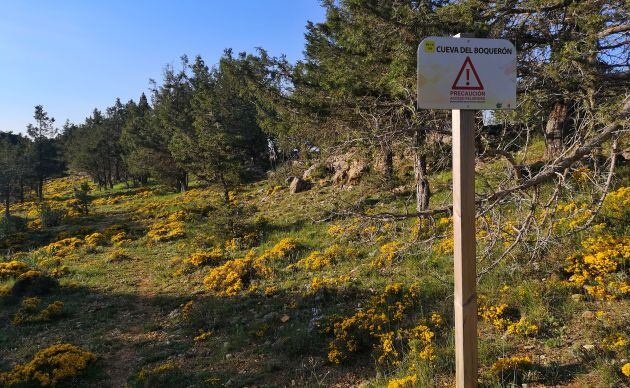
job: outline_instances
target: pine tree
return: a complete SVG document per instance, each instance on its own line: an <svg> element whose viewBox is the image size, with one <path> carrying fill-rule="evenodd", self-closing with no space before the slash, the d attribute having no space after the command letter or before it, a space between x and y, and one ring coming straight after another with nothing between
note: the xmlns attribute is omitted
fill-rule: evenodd
<svg viewBox="0 0 630 388"><path fill-rule="evenodd" d="M58 131L54 125L55 119L49 116L44 110L42 105L36 105L35 110L34 117L36 124L28 124L27 129L27 133L32 140L33 152L33 157L32 164L36 182L36 189L37 195L40 200L43 198L43 184L45 179L51 176L60 170L60 163L56 144L52 139L57 136Z"/></svg>

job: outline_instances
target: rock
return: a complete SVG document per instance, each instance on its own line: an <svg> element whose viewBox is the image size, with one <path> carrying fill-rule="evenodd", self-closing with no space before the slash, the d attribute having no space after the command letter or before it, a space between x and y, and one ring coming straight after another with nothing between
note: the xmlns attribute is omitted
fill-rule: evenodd
<svg viewBox="0 0 630 388"><path fill-rule="evenodd" d="M302 176L302 179L306 180L313 181L318 178L321 178L327 174L326 168L323 164L319 163L315 163L306 170L304 172Z"/></svg>
<svg viewBox="0 0 630 388"><path fill-rule="evenodd" d="M17 296L39 296L49 294L53 289L58 287L59 282L55 279L35 271L30 271L26 274L33 273L28 276L19 278L13 285L11 291L12 295Z"/></svg>
<svg viewBox="0 0 630 388"><path fill-rule="evenodd" d="M290 319L290 317L286 314L284 314L280 319L282 323L285 323L289 321Z"/></svg>
<svg viewBox="0 0 630 388"><path fill-rule="evenodd" d="M595 345L589 344L587 344L582 346L584 350L589 351L591 351L595 349Z"/></svg>
<svg viewBox="0 0 630 388"><path fill-rule="evenodd" d="M347 179L348 183L356 183L361 177L368 169L367 163L361 160L354 160L351 165L350 169L348 171L348 177Z"/></svg>
<svg viewBox="0 0 630 388"><path fill-rule="evenodd" d="M593 311L587 310L588 311L584 311L581 316L586 319L593 319L595 317L595 313Z"/></svg>
<svg viewBox="0 0 630 388"><path fill-rule="evenodd" d="M343 170L339 170L337 171L336 171L332 178L332 181L334 185L339 185L343 184L346 180L347 175L347 171Z"/></svg>
<svg viewBox="0 0 630 388"><path fill-rule="evenodd" d="M407 194L408 192L407 188L404 184L393 189L392 192L397 195Z"/></svg>
<svg viewBox="0 0 630 388"><path fill-rule="evenodd" d="M573 301L579 302L584 300L584 296L581 294L572 294L571 297Z"/></svg>
<svg viewBox="0 0 630 388"><path fill-rule="evenodd" d="M310 182L309 182L297 177L295 177L292 181L289 188L290 189L290 193L293 194L305 191L310 189L312 187L311 186Z"/></svg>
<svg viewBox="0 0 630 388"><path fill-rule="evenodd" d="M265 314L263 317L263 321L268 322L270 322L277 319L279 315L277 312L272 312Z"/></svg>

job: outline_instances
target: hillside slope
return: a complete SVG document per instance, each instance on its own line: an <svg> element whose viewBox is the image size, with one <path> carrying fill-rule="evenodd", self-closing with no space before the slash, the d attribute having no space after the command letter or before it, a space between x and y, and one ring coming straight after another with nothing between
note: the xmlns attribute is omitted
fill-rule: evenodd
<svg viewBox="0 0 630 388"><path fill-rule="evenodd" d="M365 214L403 210L411 205L409 194L382 191L367 183L343 189L324 184L295 195L261 181L232 194L230 206L222 203L219 191L200 186L178 195L157 186L94 191L89 214L81 215L73 205L73 188L87 179L73 176L46 183L47 206L43 209L34 202L13 205L12 211L29 222L24 230L2 241L0 335L0 382L58 382L73 386L273 386L297 385L350 386L452 386L453 379L451 219L390 221L339 213L339 209L360 203ZM526 383L533 385L616 386L629 385L628 268L630 245L626 226L630 196L629 188L620 188L610 194L596 228L572 235L533 263L522 256L499 262L480 281L480 357L482 382L487 386ZM443 174L432 179L435 202L449 203L449 176ZM72 344L78 348L69 353L36 353L56 344ZM50 373L53 362L66 367ZM71 352L74 367L66 366ZM481 229L477 240L486 244ZM573 212L568 220L579 222Z"/></svg>

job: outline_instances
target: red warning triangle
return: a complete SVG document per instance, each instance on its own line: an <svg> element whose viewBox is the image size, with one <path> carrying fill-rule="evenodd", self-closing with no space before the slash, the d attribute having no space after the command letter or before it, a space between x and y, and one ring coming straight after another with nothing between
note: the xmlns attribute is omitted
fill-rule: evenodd
<svg viewBox="0 0 630 388"><path fill-rule="evenodd" d="M482 83L470 58L467 56L452 86L452 89L457 90L483 90L484 88Z"/></svg>

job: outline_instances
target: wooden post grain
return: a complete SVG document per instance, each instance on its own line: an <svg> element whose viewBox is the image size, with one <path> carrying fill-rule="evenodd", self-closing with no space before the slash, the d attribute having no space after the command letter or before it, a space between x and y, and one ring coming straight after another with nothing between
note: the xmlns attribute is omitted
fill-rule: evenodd
<svg viewBox="0 0 630 388"><path fill-rule="evenodd" d="M470 110L452 110L453 138L453 213L454 235L454 272L455 286L454 295L455 329L456 377L456 387L461 388L475 387L477 383L477 308L476 285L476 252L475 229L475 172L474 111Z"/></svg>

